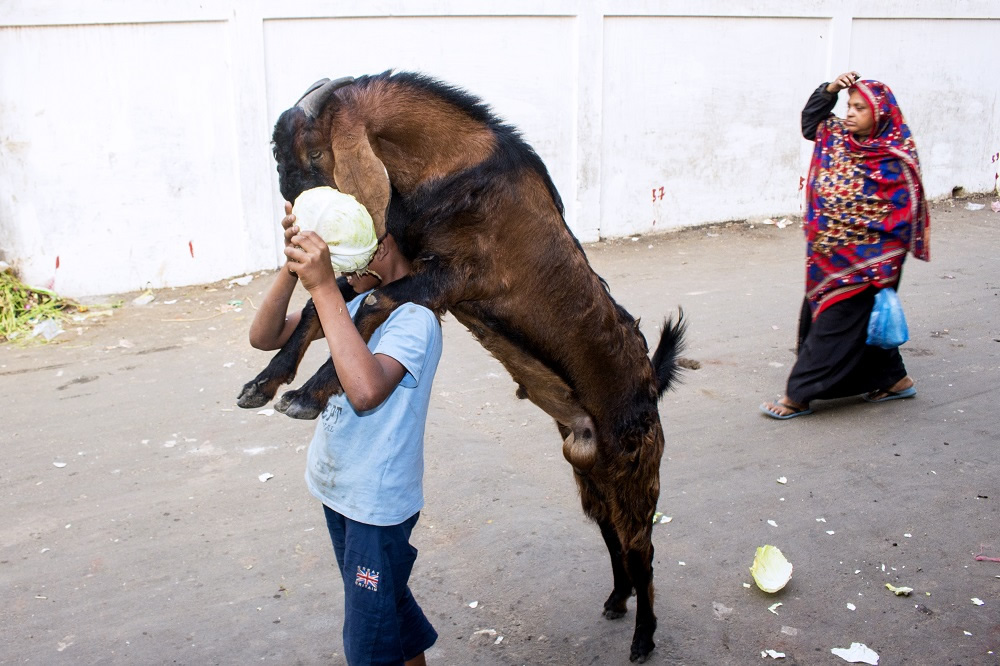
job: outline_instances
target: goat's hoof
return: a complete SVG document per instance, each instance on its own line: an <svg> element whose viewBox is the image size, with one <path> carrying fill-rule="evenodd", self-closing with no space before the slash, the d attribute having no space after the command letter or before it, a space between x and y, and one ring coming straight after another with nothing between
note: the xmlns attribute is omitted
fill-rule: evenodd
<svg viewBox="0 0 1000 666"><path fill-rule="evenodd" d="M627 599L631 596L633 591L631 589L622 594L616 590L612 592L604 604L604 609L602 615L609 620L614 620L619 619L626 615L627 609Z"/></svg>
<svg viewBox="0 0 1000 666"><path fill-rule="evenodd" d="M275 410L292 418L307 420L312 420L317 418L323 411L324 405L320 405L317 401L301 391L295 390L284 393L279 401L274 406Z"/></svg>
<svg viewBox="0 0 1000 666"><path fill-rule="evenodd" d="M602 614L606 619L610 620L614 620L619 619L625 616L627 611L623 608L613 608L605 607Z"/></svg>
<svg viewBox="0 0 1000 666"><path fill-rule="evenodd" d="M631 645L630 657L630 661L636 663L645 663L656 644L652 641L652 631L645 631L638 626Z"/></svg>
<svg viewBox="0 0 1000 666"><path fill-rule="evenodd" d="M240 408L249 409L262 407L268 403L274 395L269 393L263 388L266 382L255 379L244 385L237 399L237 404Z"/></svg>
<svg viewBox="0 0 1000 666"><path fill-rule="evenodd" d="M638 639L633 641L630 654L630 661L634 663L645 663L649 657L655 645L652 640L648 639L643 641L643 645L637 646Z"/></svg>

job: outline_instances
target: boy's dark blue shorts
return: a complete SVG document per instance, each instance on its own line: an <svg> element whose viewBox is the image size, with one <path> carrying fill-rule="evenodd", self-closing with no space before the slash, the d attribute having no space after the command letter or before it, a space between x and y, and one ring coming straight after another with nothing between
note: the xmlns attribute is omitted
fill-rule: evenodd
<svg viewBox="0 0 1000 666"><path fill-rule="evenodd" d="M324 506L325 515L345 588L345 616L343 639L346 659L350 665L400 664L419 655L434 644L438 635L411 594L407 584L418 550L409 544L410 534L419 517L419 512L400 524L391 526L377 526L356 522Z"/></svg>

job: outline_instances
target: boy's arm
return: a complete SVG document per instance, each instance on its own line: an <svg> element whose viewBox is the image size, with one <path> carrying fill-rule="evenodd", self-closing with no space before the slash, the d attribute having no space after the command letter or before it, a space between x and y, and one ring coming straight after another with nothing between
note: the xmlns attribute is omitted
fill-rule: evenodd
<svg viewBox="0 0 1000 666"><path fill-rule="evenodd" d="M288 267L287 263L278 272L251 324L249 335L251 345L255 348L263 350L273 350L282 347L288 339L300 320L301 310L288 314L287 309L298 278ZM285 239L285 247L289 246L291 239L298 231L298 227L294 225L295 216L291 214L291 203L285 202L286 214L282 221Z"/></svg>
<svg viewBox="0 0 1000 666"><path fill-rule="evenodd" d="M327 245L315 232L307 231L295 235L285 250L289 267L297 273L303 285L310 293L325 334L337 374L348 400L357 411L366 411L377 407L390 395L406 374L406 369L394 358L381 354L372 354L353 322L343 297L336 283Z"/></svg>

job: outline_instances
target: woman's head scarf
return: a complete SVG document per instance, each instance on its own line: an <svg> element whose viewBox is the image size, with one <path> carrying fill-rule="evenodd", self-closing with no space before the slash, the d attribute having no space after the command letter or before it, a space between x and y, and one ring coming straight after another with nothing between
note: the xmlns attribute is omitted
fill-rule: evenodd
<svg viewBox="0 0 1000 666"><path fill-rule="evenodd" d="M806 191L807 293L815 318L823 308L873 285L879 288L896 285L905 254L909 252L919 259L929 260L929 219L914 141L893 94L887 85L872 79L855 82L849 90L858 92L872 109L873 129L869 137L860 141L846 128L844 121L832 115L818 127Z"/></svg>

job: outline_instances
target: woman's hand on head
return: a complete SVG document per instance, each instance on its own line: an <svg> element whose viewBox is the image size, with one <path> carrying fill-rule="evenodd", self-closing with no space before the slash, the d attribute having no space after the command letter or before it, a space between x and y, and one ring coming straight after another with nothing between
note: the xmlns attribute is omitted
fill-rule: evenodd
<svg viewBox="0 0 1000 666"><path fill-rule="evenodd" d="M289 242L284 251L288 261L288 267L297 274L303 286L311 292L318 287L325 285L336 285L328 245L315 231L301 231L289 237Z"/></svg>
<svg viewBox="0 0 1000 666"><path fill-rule="evenodd" d="M827 85L827 91L831 93L837 93L841 90L848 88L853 85L856 81L860 79L860 75L855 71L849 71L840 75L833 81Z"/></svg>

